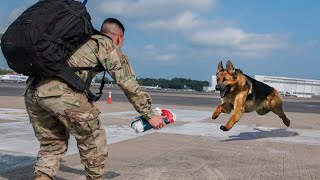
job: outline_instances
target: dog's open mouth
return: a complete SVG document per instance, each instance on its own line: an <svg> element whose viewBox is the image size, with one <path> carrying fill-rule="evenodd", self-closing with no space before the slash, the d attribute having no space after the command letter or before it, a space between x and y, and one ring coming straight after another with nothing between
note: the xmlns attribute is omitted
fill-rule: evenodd
<svg viewBox="0 0 320 180"><path fill-rule="evenodd" d="M225 88L220 90L220 96L221 98L225 97L225 95L229 93L231 88L230 84L229 86L228 84Z"/></svg>

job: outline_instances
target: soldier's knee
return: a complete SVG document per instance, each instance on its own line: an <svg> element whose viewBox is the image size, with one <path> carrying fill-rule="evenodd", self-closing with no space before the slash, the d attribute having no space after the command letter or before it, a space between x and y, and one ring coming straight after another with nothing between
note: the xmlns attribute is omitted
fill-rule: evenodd
<svg viewBox="0 0 320 180"><path fill-rule="evenodd" d="M73 128L79 136L84 136L93 134L95 131L99 129L100 125L100 120L98 119L94 119L92 120L81 122L77 122L73 124L74 128Z"/></svg>
<svg viewBox="0 0 320 180"><path fill-rule="evenodd" d="M76 134L74 135L83 136L90 135L95 131L100 128L101 123L99 117L100 112L94 108L92 108L92 109L88 111L72 110L67 110L65 111L71 122L70 129L72 130L70 131Z"/></svg>

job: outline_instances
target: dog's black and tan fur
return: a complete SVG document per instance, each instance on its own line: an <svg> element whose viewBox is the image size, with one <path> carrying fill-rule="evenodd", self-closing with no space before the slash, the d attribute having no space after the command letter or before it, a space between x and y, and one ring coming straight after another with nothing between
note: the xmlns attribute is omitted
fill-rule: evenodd
<svg viewBox="0 0 320 180"><path fill-rule="evenodd" d="M236 123L237 123L244 113L249 112L256 111L260 115L266 114L271 111L278 115L282 119L284 124L288 127L290 126L290 120L286 116L283 111L282 106L282 98L276 89L273 88L244 74L241 70L234 68L232 62L228 61L225 69L224 69L221 61L218 65L216 90L220 92L220 96L222 99L222 103L216 109L212 115L212 119L216 119L220 113L230 113L233 109L233 114L226 125L220 127L221 130L226 131L230 130L234 125Z"/></svg>

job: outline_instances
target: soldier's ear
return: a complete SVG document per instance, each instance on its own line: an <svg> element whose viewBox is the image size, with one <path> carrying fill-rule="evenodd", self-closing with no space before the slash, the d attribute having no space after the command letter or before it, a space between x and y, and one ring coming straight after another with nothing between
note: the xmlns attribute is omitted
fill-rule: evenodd
<svg viewBox="0 0 320 180"><path fill-rule="evenodd" d="M218 70L217 72L223 71L224 70L223 65L221 60L218 65L217 71Z"/></svg>
<svg viewBox="0 0 320 180"><path fill-rule="evenodd" d="M233 74L235 73L235 69L231 61L229 59L226 65L227 72L232 75Z"/></svg>

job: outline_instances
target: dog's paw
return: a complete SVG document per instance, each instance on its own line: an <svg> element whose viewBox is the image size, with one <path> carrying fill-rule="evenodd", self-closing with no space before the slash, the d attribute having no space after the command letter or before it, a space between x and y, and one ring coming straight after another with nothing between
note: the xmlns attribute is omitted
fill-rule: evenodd
<svg viewBox="0 0 320 180"><path fill-rule="evenodd" d="M212 119L214 120L218 118L219 115L212 115Z"/></svg>
<svg viewBox="0 0 320 180"><path fill-rule="evenodd" d="M223 131L229 131L229 129L222 125L221 124L220 129Z"/></svg>
<svg viewBox="0 0 320 180"><path fill-rule="evenodd" d="M286 121L283 121L283 122L288 128L290 125L290 120Z"/></svg>

